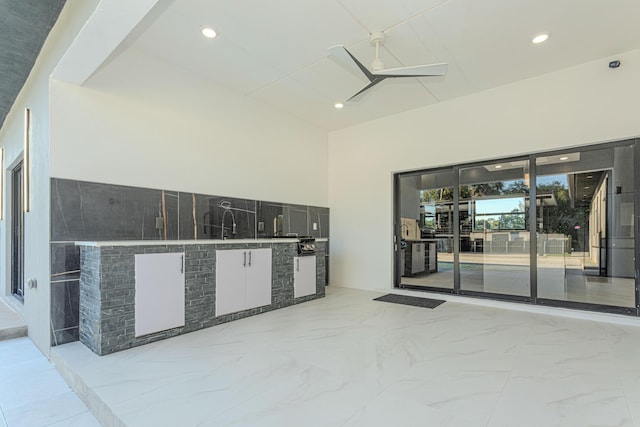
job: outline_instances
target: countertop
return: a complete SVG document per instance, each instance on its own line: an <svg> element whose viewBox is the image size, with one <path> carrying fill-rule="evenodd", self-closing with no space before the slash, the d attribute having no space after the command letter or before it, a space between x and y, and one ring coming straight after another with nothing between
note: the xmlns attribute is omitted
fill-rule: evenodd
<svg viewBox="0 0 640 427"><path fill-rule="evenodd" d="M236 244L259 243L298 243L298 238L293 237L291 238L270 238L248 239L214 239L192 240L138 240L116 241L76 241L74 245L79 246L104 247L109 246L123 246L168 245L191 245L214 244L218 245L223 244ZM319 242L326 242L329 238L316 238L315 240Z"/></svg>

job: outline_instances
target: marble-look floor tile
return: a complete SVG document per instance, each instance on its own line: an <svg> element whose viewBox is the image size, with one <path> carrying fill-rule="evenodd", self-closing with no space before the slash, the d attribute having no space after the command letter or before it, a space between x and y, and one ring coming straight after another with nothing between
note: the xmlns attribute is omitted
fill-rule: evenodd
<svg viewBox="0 0 640 427"><path fill-rule="evenodd" d="M567 375L563 378L541 380L536 376L511 378L506 386L488 426L493 427L511 425L526 426L573 426L577 427L592 426L634 426L625 395L617 377L601 376L595 374ZM527 413L536 415L529 417L522 417Z"/></svg>
<svg viewBox="0 0 640 427"><path fill-rule="evenodd" d="M100 427L102 426L96 419L90 411L86 411L81 414L69 417L57 422L48 425L47 427Z"/></svg>
<svg viewBox="0 0 640 427"><path fill-rule="evenodd" d="M299 426L339 426L353 416L357 411L378 394L376 390L364 384L331 374L319 368L311 367L290 377L286 380L252 399L236 406L211 420L205 425L248 426L281 426L286 425Z"/></svg>
<svg viewBox="0 0 640 427"><path fill-rule="evenodd" d="M67 391L59 394L54 394L42 393L37 400L26 400L23 405L10 407L4 411L8 426L47 426L54 423L63 421L69 418L86 412L87 408L77 395L67 387Z"/></svg>
<svg viewBox="0 0 640 427"><path fill-rule="evenodd" d="M0 372L2 379L2 387L12 392L3 394L0 398L6 414L9 407L15 407L34 403L42 399L42 396L56 395L70 390L68 386L55 369L43 356L42 358L5 367Z"/></svg>
<svg viewBox="0 0 640 427"><path fill-rule="evenodd" d="M457 424L464 425L469 419L473 419L477 425L486 425L494 411L496 403L502 392L511 372L507 367L501 370L495 370L475 369L472 362L468 364L461 364L453 361L447 367L437 364L433 365L428 362L412 368L387 388L385 392L408 401L413 401L448 414L451 419ZM463 407L465 411L458 411Z"/></svg>
<svg viewBox="0 0 640 427"><path fill-rule="evenodd" d="M457 411L453 417L451 412L428 406L411 399L407 399L394 394L383 392L370 401L340 427L386 427L391 426L414 427L434 426L443 427L482 427L486 426L486 421L481 420L465 415L465 411Z"/></svg>
<svg viewBox="0 0 640 427"><path fill-rule="evenodd" d="M121 391L121 384L113 384L110 390L96 386L95 391L102 397L116 403L114 408L125 423L134 425L155 420L159 423L166 422L177 425L185 421L184 417L188 413L195 426L208 419L253 398L258 395L269 390L305 369L295 361L257 354L248 354L242 357L229 358L224 363L214 367L196 362L197 371L190 375L173 377L169 375L161 381L140 382L151 386L140 393L140 387L132 383L126 390L127 399L115 399L115 392ZM140 418L140 404L149 410L144 415L144 420Z"/></svg>
<svg viewBox="0 0 640 427"><path fill-rule="evenodd" d="M319 352L321 356L312 359L314 365L334 374L347 378L351 381L364 383L373 388L383 387L395 378L408 370L419 356L420 349L405 345L402 339L387 336L371 337L369 333L364 333L359 336L350 336L342 340L343 345ZM317 340L318 345L322 346L322 340Z"/></svg>
<svg viewBox="0 0 640 427"><path fill-rule="evenodd" d="M373 301L380 293L328 287L327 297L102 357L96 356L79 342L54 347L53 353L78 375L114 416L130 426L161 425L269 426L274 425L381 426L581 426L627 426L640 425L640 327L623 326L450 302L432 310Z"/></svg>
<svg viewBox="0 0 640 427"><path fill-rule="evenodd" d="M30 339L25 337L0 342L0 426L16 427L23 426L32 427L47 426L55 423L59 425L72 425L71 420L77 416L83 415L76 425L99 425L80 398L73 392L54 367L36 347Z"/></svg>
<svg viewBox="0 0 640 427"><path fill-rule="evenodd" d="M635 363L630 363L624 362L616 365L616 369L618 370L618 377L621 383L622 389L625 394L631 416L636 426L640 426L640 366L638 366L638 362L636 359Z"/></svg>
<svg viewBox="0 0 640 427"><path fill-rule="evenodd" d="M42 358L42 354L30 340L26 338L20 338L4 341L0 341L0 369L4 367L8 368L12 365Z"/></svg>

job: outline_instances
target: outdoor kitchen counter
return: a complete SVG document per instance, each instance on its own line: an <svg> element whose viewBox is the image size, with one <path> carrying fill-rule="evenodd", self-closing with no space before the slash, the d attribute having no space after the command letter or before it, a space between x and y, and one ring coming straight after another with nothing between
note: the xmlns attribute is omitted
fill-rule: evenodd
<svg viewBox="0 0 640 427"><path fill-rule="evenodd" d="M325 258L327 239L316 239L315 272L315 293L295 298L294 293L294 275L301 259L310 258L298 256L298 238L274 238L270 239L234 239L220 240L75 242L80 248L80 341L97 354L104 355L201 329L322 297L325 295ZM266 255L272 264L265 271L270 271L271 297L270 304L255 306L230 313L218 315L216 308L218 254L228 256L233 250L248 258L251 267L252 253L258 266L258 255ZM171 305L178 301L178 306L162 307L159 318L171 317L176 310L181 313L183 321L176 326L147 333L141 333L141 306L149 305L162 299L162 291L168 286L180 298L168 298L164 303ZM140 283L140 260L157 258L155 279L151 281L151 292L143 292ZM162 272L163 265L176 256L182 266L180 273L182 278L178 289L164 283L171 276ZM245 278L231 280L243 286ZM246 292L251 297L251 288L248 284ZM265 280L267 273L257 275ZM143 295L147 295L144 301L140 301ZM184 294L184 307L181 299Z"/></svg>

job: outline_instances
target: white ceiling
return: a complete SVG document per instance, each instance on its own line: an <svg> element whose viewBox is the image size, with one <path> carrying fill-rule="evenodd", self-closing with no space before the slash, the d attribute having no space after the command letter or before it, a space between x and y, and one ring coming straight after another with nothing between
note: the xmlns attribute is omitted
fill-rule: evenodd
<svg viewBox="0 0 640 427"><path fill-rule="evenodd" d="M249 97L256 99L329 130L337 129L422 106L432 104L626 51L640 48L640 0L232 0L175 0L160 13L151 13L128 43ZM442 62L449 62L449 74L444 77L389 79L379 85L360 102L336 111L332 104L347 98L364 86L365 82L327 58L327 48L342 43L366 65L373 59L374 51L369 42L370 32L384 30L387 38L381 57L387 68ZM214 26L220 35L211 41L199 33L202 26ZM530 43L532 35L548 31L552 37L540 46Z"/></svg>

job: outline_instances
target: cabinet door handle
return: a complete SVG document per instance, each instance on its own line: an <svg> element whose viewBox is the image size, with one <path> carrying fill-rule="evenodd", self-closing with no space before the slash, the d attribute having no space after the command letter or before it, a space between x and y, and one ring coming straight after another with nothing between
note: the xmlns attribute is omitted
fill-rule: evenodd
<svg viewBox="0 0 640 427"><path fill-rule="evenodd" d="M296 259L296 271L299 271L299 266L300 260L298 259L300 258Z"/></svg>
<svg viewBox="0 0 640 427"><path fill-rule="evenodd" d="M183 274L184 272L184 255L181 255L180 260L181 260L180 263L180 273Z"/></svg>
<svg viewBox="0 0 640 427"><path fill-rule="evenodd" d="M246 267L247 263L247 254L246 250L243 254L243 267Z"/></svg>
<svg viewBox="0 0 640 427"><path fill-rule="evenodd" d="M252 251L247 252L249 253L249 257L248 266L251 267L252 261Z"/></svg>

